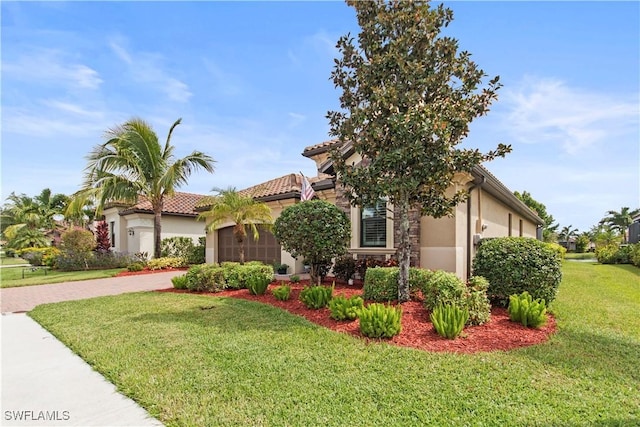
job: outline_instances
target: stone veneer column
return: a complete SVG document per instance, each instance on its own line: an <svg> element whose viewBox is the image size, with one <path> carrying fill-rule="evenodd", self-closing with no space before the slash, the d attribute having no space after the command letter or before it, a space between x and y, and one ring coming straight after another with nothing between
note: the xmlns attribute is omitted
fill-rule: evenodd
<svg viewBox="0 0 640 427"><path fill-rule="evenodd" d="M420 266L420 243L419 239L420 235L420 220L421 216L419 210L415 209L410 209L409 214L409 218L410 226L409 233L411 246L410 263L411 266ZM400 239L401 236L399 214L396 208L394 214L394 242L396 249L399 245Z"/></svg>

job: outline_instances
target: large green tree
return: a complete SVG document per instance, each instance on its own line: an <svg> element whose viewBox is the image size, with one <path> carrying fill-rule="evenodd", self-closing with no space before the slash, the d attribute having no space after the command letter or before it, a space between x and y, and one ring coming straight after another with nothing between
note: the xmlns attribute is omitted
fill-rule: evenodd
<svg viewBox="0 0 640 427"><path fill-rule="evenodd" d="M215 188L211 191L218 192L216 196L206 198L200 201L199 204L208 206L208 210L200 213L197 220L209 220L207 227L207 231L214 231L217 227L225 222L230 221L234 224L233 234L238 243L238 247L240 263L244 264L245 259L244 246L248 230L252 233L254 240L259 240L259 234L258 226L263 225L270 226L273 220L269 206L262 202L257 201L250 195L246 195L239 192L234 187L230 187L226 189L217 189Z"/></svg>
<svg viewBox="0 0 640 427"><path fill-rule="evenodd" d="M425 215L436 217L451 215L456 205L469 197L466 189L448 194L457 173L468 173L477 165L509 152L511 147L499 144L496 150L483 154L479 150L455 148L468 135L470 122L487 113L490 105L497 97L499 76L493 77L485 88L480 87L486 74L471 60L468 51L458 52L458 40L441 34L441 30L453 20L453 12L442 5L432 9L426 1L346 1L355 9L361 30L356 41L348 34L340 38L337 45L342 57L337 59L331 76L336 87L343 89L340 98L341 111L330 111L327 116L330 122L330 134L343 143L350 142L356 152L366 160L357 165L347 164L341 152L336 149L331 154L340 182L347 188L351 203L355 205L371 205L381 198L387 198L395 207L400 229L398 298L401 303L409 299L408 276L410 257L409 210L416 207Z"/></svg>
<svg viewBox="0 0 640 427"><path fill-rule="evenodd" d="M48 246L50 242L49 234L58 227L69 198L63 194L53 194L49 188L44 188L39 195L32 197L22 194L16 195L13 191L7 199L8 203L3 206L0 220L3 235L7 240L9 248L20 249L25 247Z"/></svg>
<svg viewBox="0 0 640 427"><path fill-rule="evenodd" d="M630 207L622 207L620 211L611 210L607 212L607 216L600 221L601 224L608 225L612 229L617 231L621 235L623 243L627 243L627 232L628 228L632 223L634 217L640 214L640 209L630 210Z"/></svg>
<svg viewBox="0 0 640 427"><path fill-rule="evenodd" d="M555 242L557 239L557 235L559 226L558 222L554 224L555 220L552 215L548 214L547 211L546 206L533 198L529 192L525 191L521 193L515 190L514 195L524 203L531 209L536 212L543 221L543 240L546 242Z"/></svg>
<svg viewBox="0 0 640 427"><path fill-rule="evenodd" d="M154 257L160 257L161 247L161 219L165 197L173 195L176 189L187 183L189 176L200 168L210 172L214 171L214 158L196 150L183 158L175 158L171 137L175 127L182 123L180 118L170 127L164 146L161 145L157 136L150 124L138 118L134 118L107 131L105 143L95 146L88 156L88 161L83 188L76 197L82 207L87 199L93 198L97 209L101 211L106 203L116 201L135 204L142 195L151 203L154 214Z"/></svg>

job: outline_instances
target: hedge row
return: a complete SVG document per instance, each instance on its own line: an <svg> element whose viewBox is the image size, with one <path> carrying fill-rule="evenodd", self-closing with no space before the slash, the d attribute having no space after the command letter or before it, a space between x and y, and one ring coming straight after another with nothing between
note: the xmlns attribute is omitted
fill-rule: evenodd
<svg viewBox="0 0 640 427"><path fill-rule="evenodd" d="M203 264L192 266L185 275L174 278L173 283L175 288L207 292L218 292L228 288L237 289L247 288L250 281L257 278L271 281L274 276L274 271L272 266L263 264L259 262L250 262L243 265L232 262L224 262L221 264Z"/></svg>

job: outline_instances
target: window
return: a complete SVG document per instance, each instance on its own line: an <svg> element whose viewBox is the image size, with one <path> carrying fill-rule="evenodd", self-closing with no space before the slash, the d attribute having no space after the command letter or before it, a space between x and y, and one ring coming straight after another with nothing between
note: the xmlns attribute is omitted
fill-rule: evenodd
<svg viewBox="0 0 640 427"><path fill-rule="evenodd" d="M360 243L360 247L386 247L386 236L387 232L386 227L387 220L386 215L386 201L380 199L374 206L364 206L361 210L360 224L361 222Z"/></svg>
<svg viewBox="0 0 640 427"><path fill-rule="evenodd" d="M112 249L114 246L115 248L115 221L111 221L110 224L109 229L110 227L110 241Z"/></svg>
<svg viewBox="0 0 640 427"><path fill-rule="evenodd" d="M519 237L522 237L523 235L524 229L523 225L523 221L521 218L519 221Z"/></svg>
<svg viewBox="0 0 640 427"><path fill-rule="evenodd" d="M510 212L508 215L508 236L511 237L512 235L512 215Z"/></svg>

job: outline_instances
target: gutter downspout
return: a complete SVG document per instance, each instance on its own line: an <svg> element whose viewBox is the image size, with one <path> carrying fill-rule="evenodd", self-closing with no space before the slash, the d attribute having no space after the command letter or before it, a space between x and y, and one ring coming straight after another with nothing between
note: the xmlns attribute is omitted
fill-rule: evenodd
<svg viewBox="0 0 640 427"><path fill-rule="evenodd" d="M472 199L471 194L474 189L482 187L486 181L486 177L483 175L481 175L481 179L479 183L475 183L468 189L469 197L467 201L467 243L468 241L467 252L466 275L467 281L471 276L471 256L473 244L473 239L471 231L471 201Z"/></svg>

